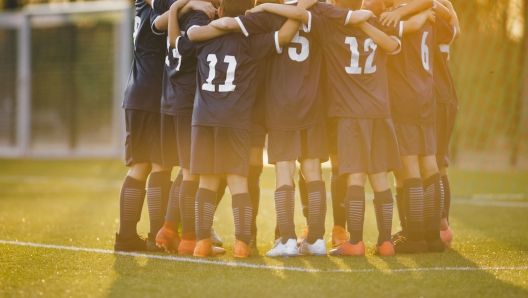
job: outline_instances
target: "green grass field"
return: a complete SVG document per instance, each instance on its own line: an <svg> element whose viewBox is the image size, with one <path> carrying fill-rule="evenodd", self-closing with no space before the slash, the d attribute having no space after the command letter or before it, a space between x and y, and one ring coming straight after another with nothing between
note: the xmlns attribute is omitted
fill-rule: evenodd
<svg viewBox="0 0 528 298"><path fill-rule="evenodd" d="M455 236L452 249L444 253L388 257L377 257L369 254L361 258L305 257L286 259L272 259L264 257L265 252L271 248L275 221L273 197L273 168L265 168L261 183L262 190L261 209L258 219L259 245L254 257L246 260L236 260L231 256L234 231L229 195L225 196L218 209L214 223L217 232L224 240L228 255L207 259L205 263L192 263L198 259L160 253L144 255L112 254L114 235L118 228L119 189L126 170L121 161L38 161L0 160L0 297L186 297L190 296L243 297L369 297L498 296L528 297L528 201L481 200L461 198L453 199L451 221ZM464 187L457 186L477 176L481 185L490 185L503 175L494 176L453 171L452 182L455 193ZM370 248L376 239L376 228L371 201L367 205L364 239ZM138 230L145 234L148 230L148 216L146 206ZM303 223L299 203L297 199L296 224L299 233ZM330 204L328 204L327 241L332 225ZM30 246L26 243L53 245L58 247ZM76 247L82 250L73 250L65 247ZM500 188L489 189L501 193ZM261 265L258 269L247 265ZM526 182L526 177L516 178Z"/></svg>

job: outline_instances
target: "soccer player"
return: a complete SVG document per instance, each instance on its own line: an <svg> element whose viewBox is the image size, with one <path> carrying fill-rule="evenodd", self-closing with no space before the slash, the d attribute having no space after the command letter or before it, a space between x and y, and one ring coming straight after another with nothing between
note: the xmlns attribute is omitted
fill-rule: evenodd
<svg viewBox="0 0 528 298"><path fill-rule="evenodd" d="M169 191L171 187L170 169L162 167L161 152L160 119L160 105L164 55L165 33L157 31L153 26L154 21L159 16L145 1L135 1L136 13L134 27L134 58L126 89L123 103L126 125L125 162L130 168L121 188L120 201L120 225L114 245L115 251L140 251L149 250L158 251L154 239L155 235L163 223L163 218ZM140 219L141 212L146 192L148 202L150 221L150 232L148 236L148 243L137 235L137 223ZM145 192L146 180L150 173L149 184Z"/></svg>
<svg viewBox="0 0 528 298"><path fill-rule="evenodd" d="M446 247L450 248L453 235L448 222L450 206L450 184L447 173L447 169L450 163L449 156L449 142L453 129L458 108L458 104L457 95L448 65L450 44L440 44L435 47L434 66L434 71L433 75L435 88L435 94L437 114L436 122L437 144L437 153L436 158L441 176L444 193L444 211L443 209L440 230L440 236ZM456 28L454 39L460 36L460 30L457 15L451 3L445 0L438 1L450 11L451 18L448 22Z"/></svg>
<svg viewBox="0 0 528 298"><path fill-rule="evenodd" d="M295 170L295 161L299 160L301 164L301 171L306 181L306 187L309 199L309 231L307 239L302 243L300 250L302 254L313 255L326 255L326 246L323 239L326 208L326 193L321 171L321 162L328 159L324 106L322 91L319 87L322 56L322 48L319 43L323 33L319 26L312 26L312 21L316 19L313 15L324 15L342 24L363 22L368 18L359 13L347 20L348 11L335 8L325 3L319 3L310 9L310 21L307 26L302 26L288 47L288 52L271 57L268 67L266 101L266 122L268 126L268 161L276 166L276 183L275 200L281 238L266 255L271 257L299 255L293 219L294 203L294 187L293 178ZM284 22L284 18L273 14L281 14L289 5L265 4L252 9L253 14L233 20L214 21L210 24L224 30L241 30L247 35L275 30Z"/></svg>
<svg viewBox="0 0 528 298"><path fill-rule="evenodd" d="M200 175L200 183L196 198L196 223L197 243L193 255L203 257L214 255L209 237L220 174L225 173L232 196L233 211L235 222L235 237L234 256L238 258L247 258L250 254L252 206L248 191L247 178L249 170L249 150L250 144L249 135L251 111L256 95L256 77L260 60L276 52L280 53L283 46L290 42L300 25L298 21L308 23L309 14L305 9L315 2L311 0L304 0L299 8L291 7L288 15L297 20L288 20L279 31L247 38L240 34L229 34L200 43L196 50L198 61L198 86L193 114L191 173ZM254 6L253 0L223 0L219 9L219 16L236 17ZM204 26L188 30L188 36L191 41L209 39L210 34L220 31L212 26ZM171 44L177 35L168 34ZM182 40L179 38L177 48L180 49Z"/></svg>
<svg viewBox="0 0 528 298"><path fill-rule="evenodd" d="M357 27L329 24L325 51L329 78L329 95L328 116L336 120L337 140L337 148L339 159L339 174L347 180L347 189L344 201L348 230L351 239L329 253L342 256L364 255L363 228L365 205L365 194L364 187L367 177L374 191L374 207L379 234L377 244L374 248L374 253L382 255L394 255L394 249L391 239L393 204L392 195L387 177L387 172L396 169L401 169L398 146L393 123L390 117L390 110L386 64L387 54L397 54L401 48L400 41L396 36L399 30L394 27L383 27L377 19L373 18ZM429 17L425 12L406 22L404 32L420 28ZM361 9L363 0L336 0L334 5L352 10Z"/></svg>
<svg viewBox="0 0 528 298"><path fill-rule="evenodd" d="M400 31L403 47L400 53L389 58L388 63L389 90L392 115L398 140L403 169L394 173L397 188L403 191L402 199L405 223L407 231L404 236L395 240L395 253L411 253L444 251L444 244L440 238L440 218L443 207L443 196L442 183L436 160L436 132L435 119L436 115L434 93L433 72L434 48L436 44L450 42L454 33L454 27L440 27L443 19L438 19L435 24L427 23L418 31L407 34ZM385 0L385 4L395 9L401 9L401 5L405 5L405 0ZM400 26L403 30L403 24L400 20Z"/></svg>

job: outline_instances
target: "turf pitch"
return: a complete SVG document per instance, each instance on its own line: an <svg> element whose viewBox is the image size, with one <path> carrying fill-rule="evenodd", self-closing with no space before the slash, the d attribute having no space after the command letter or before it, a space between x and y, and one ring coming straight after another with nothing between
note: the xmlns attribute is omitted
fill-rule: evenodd
<svg viewBox="0 0 528 298"><path fill-rule="evenodd" d="M231 256L234 231L230 198L228 192L218 208L214 223L217 233L223 238L227 252L226 256L207 259L205 263L193 263L197 259L159 253L144 255L112 254L114 235L118 228L119 189L126 170L120 161L42 161L0 160L0 297L152 297L156 296L179 297L203 296L232 297L352 297L409 296L413 297L456 296L501 296L528 297L528 202L523 200L514 202L489 200L484 201L453 198L451 222L455 235L452 249L444 253L389 257L383 258L369 255L360 258L304 257L285 259L272 259L264 257L265 252L271 248L275 221L273 197L273 168L265 168L261 181L262 193L259 217L258 252L249 260L236 260ZM377 234L371 201L367 201L364 239L369 248L374 244ZM452 184L463 184L470 174L452 171ZM148 230L148 215L145 208L138 230L145 234ZM298 198L296 204L296 224L298 235L303 222ZM329 197L326 240L328 241L332 225L330 197ZM328 181L329 171L325 170L324 176ZM397 215L393 224L397 227Z"/></svg>

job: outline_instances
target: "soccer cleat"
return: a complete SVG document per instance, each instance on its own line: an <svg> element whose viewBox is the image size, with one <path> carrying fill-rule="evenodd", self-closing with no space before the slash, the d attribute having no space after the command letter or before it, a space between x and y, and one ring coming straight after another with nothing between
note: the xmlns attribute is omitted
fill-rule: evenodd
<svg viewBox="0 0 528 298"><path fill-rule="evenodd" d="M405 237L401 237L394 243L394 247L395 253L400 254L404 254L423 253L428 252L428 246L425 240L415 241L409 240L409 239Z"/></svg>
<svg viewBox="0 0 528 298"><path fill-rule="evenodd" d="M251 236L251 239L249 245L252 248L256 248L257 246L257 235L255 234Z"/></svg>
<svg viewBox="0 0 528 298"><path fill-rule="evenodd" d="M195 248L197 245L195 232L187 232L182 234L181 241L179 244L177 251L178 251L178 254L183 255L193 255Z"/></svg>
<svg viewBox="0 0 528 298"><path fill-rule="evenodd" d="M244 241L236 240L235 239L234 248L234 257L237 258L248 258L250 255L251 257L251 247L243 242Z"/></svg>
<svg viewBox="0 0 528 298"><path fill-rule="evenodd" d="M158 246L157 245L156 240L156 236L150 233L148 233L147 244L147 251L152 252L163 252L165 251L164 247Z"/></svg>
<svg viewBox="0 0 528 298"><path fill-rule="evenodd" d="M391 240L394 244L395 243L398 241L403 240L406 236L406 232L403 230L401 230L396 233L392 235L391 236Z"/></svg>
<svg viewBox="0 0 528 298"><path fill-rule="evenodd" d="M303 228L301 236L297 239L297 245L299 245L307 238L309 231L309 226L307 225Z"/></svg>
<svg viewBox="0 0 528 298"><path fill-rule="evenodd" d="M267 258L268 257L286 257L284 258L298 256L299 252L299 250L297 246L297 241L294 239L290 239L284 244L282 243L281 238L280 238L275 241L275 244L271 250L266 253Z"/></svg>
<svg viewBox="0 0 528 298"><path fill-rule="evenodd" d="M212 244L215 246L221 247L223 246L223 242L221 238L217 235L213 227L211 227L211 236Z"/></svg>
<svg viewBox="0 0 528 298"><path fill-rule="evenodd" d="M135 235L131 237L127 238L123 238L117 233L115 234L116 238L114 245L114 250L117 251L121 251L125 252L132 251L146 251L147 249L147 241L138 235Z"/></svg>
<svg viewBox="0 0 528 298"><path fill-rule="evenodd" d="M166 252L173 253L177 252L180 241L180 237L178 231L173 229L165 223L156 236L155 242L158 247L163 247Z"/></svg>
<svg viewBox="0 0 528 298"><path fill-rule="evenodd" d="M211 238L207 238L199 241L196 243L196 247L194 249L193 255L196 257L209 257L217 255L225 254L225 250L222 248L217 247L213 247Z"/></svg>
<svg viewBox="0 0 528 298"><path fill-rule="evenodd" d="M330 251L329 254L333 256L364 256L365 254L365 249L364 242L362 241L355 245L351 244L348 241L343 243L338 247Z"/></svg>
<svg viewBox="0 0 528 298"><path fill-rule="evenodd" d="M313 244L309 244L307 240L304 240L301 244L299 248L299 254L301 255L314 256L325 256L327 255L327 251L325 243L323 239L317 239Z"/></svg>
<svg viewBox="0 0 528 298"><path fill-rule="evenodd" d="M445 248L445 243L439 238L431 241L426 241L427 245L428 252L444 252Z"/></svg>
<svg viewBox="0 0 528 298"><path fill-rule="evenodd" d="M373 253L374 255L387 256L391 256L395 255L394 245L389 241L385 241L381 246L379 246L376 244L373 249Z"/></svg>
<svg viewBox="0 0 528 298"><path fill-rule="evenodd" d="M453 240L453 235L452 231L449 226L448 229L444 231L441 230L440 233L440 237L444 243L446 248L451 248L452 238Z"/></svg>
<svg viewBox="0 0 528 298"><path fill-rule="evenodd" d="M333 227L331 235L332 237L332 247L335 248L339 247L342 243L347 242L348 242L349 238L349 233L342 227L337 225Z"/></svg>

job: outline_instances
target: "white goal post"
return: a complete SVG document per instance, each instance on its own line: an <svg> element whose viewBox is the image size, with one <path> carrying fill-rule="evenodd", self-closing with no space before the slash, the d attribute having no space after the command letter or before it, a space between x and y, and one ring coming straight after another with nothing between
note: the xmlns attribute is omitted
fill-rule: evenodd
<svg viewBox="0 0 528 298"><path fill-rule="evenodd" d="M124 132L124 118L121 106L128 73L131 65L133 7L129 1L97 1L28 5L19 11L0 13L0 55L4 55L0 62L0 72L4 72L4 77L12 75L14 84L0 85L0 119L0 133L0 158L68 158L119 157L123 156ZM49 94L40 90L31 90L36 80L43 79L48 75L45 71L36 75L34 69L32 39L42 32L42 28L58 28L62 26L69 26L73 36L77 36L98 23L104 22L107 29L104 36L109 39L99 43L101 47L114 47L109 53L100 64L108 62L106 67L101 69L101 77L110 77L105 97L100 94L103 92L93 87L96 83L86 86L82 83L82 67L70 68L65 62L66 70L48 74L64 78L72 77L75 87L74 97L62 94L54 95L55 91L61 87L52 85ZM66 100L75 100L92 96L102 102L112 101L99 110L92 109L87 113L90 100L75 104L63 111L54 111L52 107L47 107L45 99L54 100L53 96ZM64 53L70 54L74 57L82 57L86 38L82 38L83 44L79 46L74 44L73 49L64 49ZM43 97L39 105L43 107L38 114L34 114L34 95ZM50 133L39 136L35 130L46 123L53 123L45 130ZM93 125L91 121L99 114L104 115L105 123ZM85 118L81 125L70 112ZM45 52L46 44L41 42L38 51ZM4 65L2 61L13 66L11 71ZM56 50L49 50L50 55L59 55ZM104 140L97 136L99 132L104 132ZM16 40L15 44L9 45L6 40ZM66 115L67 122L56 115ZM67 129L68 123L76 127ZM55 109L61 108L60 101ZM46 65L55 61L50 59ZM91 142L91 138L99 141ZM11 37L5 38L10 33Z"/></svg>

